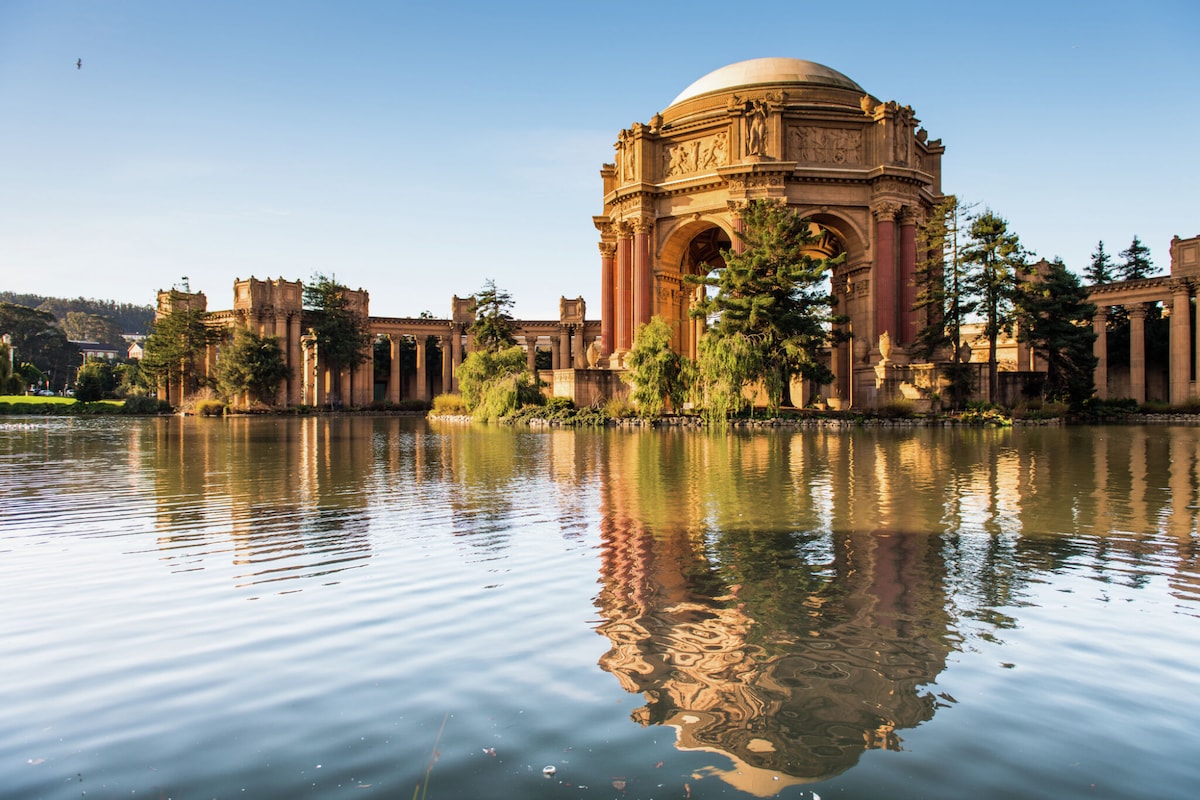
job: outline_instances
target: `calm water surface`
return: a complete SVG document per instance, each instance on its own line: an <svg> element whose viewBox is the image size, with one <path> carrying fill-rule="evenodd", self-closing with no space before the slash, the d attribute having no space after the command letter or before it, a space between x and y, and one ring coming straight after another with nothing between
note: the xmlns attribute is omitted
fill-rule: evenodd
<svg viewBox="0 0 1200 800"><path fill-rule="evenodd" d="M0 798L412 798L558 798L1194 798L1200 781L1200 427L760 433L526 431L389 418L87 420L0 417Z"/></svg>

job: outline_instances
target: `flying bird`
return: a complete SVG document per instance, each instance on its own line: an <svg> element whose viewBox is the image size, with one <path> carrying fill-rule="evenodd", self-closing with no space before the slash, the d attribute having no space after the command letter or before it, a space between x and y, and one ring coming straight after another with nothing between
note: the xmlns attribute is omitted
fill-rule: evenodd
<svg viewBox="0 0 1200 800"><path fill-rule="evenodd" d="M77 69L81 69L82 63L82 59L80 58L81 59L77 59L76 65Z"/></svg>

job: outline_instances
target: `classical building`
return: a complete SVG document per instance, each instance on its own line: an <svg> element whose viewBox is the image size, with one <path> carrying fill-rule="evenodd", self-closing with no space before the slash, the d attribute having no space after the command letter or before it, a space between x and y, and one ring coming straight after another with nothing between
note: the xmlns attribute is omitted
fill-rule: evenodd
<svg viewBox="0 0 1200 800"><path fill-rule="evenodd" d="M813 222L817 236L813 255L846 257L831 277L838 313L848 316L851 340L834 348L830 357L835 383L819 390L837 404L873 405L877 388L876 365L887 359L901 364L919 326L913 306L918 225L941 198L941 142L929 139L910 106L877 99L848 77L820 64L790 58L763 58L731 64L698 79L646 123L636 122L617 136L615 162L602 166L604 213L593 220L600 233L602 354L618 367L638 325L659 314L675 328L674 345L680 353L693 358L705 323L688 315L703 288L684 283L684 277L722 267L721 249L739 249L739 206L755 198L777 198ZM893 347L886 356L879 351L880 336L887 332Z"/></svg>
<svg viewBox="0 0 1200 800"><path fill-rule="evenodd" d="M340 404L362 408L374 402L428 401L438 393L457 391L456 369L473 346L469 332L474 319L470 298L453 297L449 318L412 318L370 317L368 292L362 289L346 291L349 309L363 317L374 341L387 341L387 363L375 364L375 348L364 354L367 360L353 369L340 369L336 374L324 363L309 330L309 312L303 306L303 284L299 281L250 279L235 279L233 309L208 312L205 293L174 290L158 291L157 317L178 310L200 310L209 327L229 332L236 326L278 338L289 372L274 402L277 406L305 405L324 406L334 399ZM600 322L585 320L586 304L581 298L561 298L558 320L515 320L517 342L527 350L528 365L554 391L586 405L612 393L609 385L618 384L614 376L591 370L599 351L589 346L599 337ZM220 341L210 345L203 364L204 377L213 378L222 347ZM160 385L159 396L178 404L184 395L182 385ZM538 351L548 355L548 368L538 369Z"/></svg>

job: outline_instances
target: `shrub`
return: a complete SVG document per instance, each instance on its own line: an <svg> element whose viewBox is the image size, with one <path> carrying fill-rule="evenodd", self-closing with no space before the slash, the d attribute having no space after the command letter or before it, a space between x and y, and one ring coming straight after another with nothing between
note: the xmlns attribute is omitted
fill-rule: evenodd
<svg viewBox="0 0 1200 800"><path fill-rule="evenodd" d="M625 396L618 396L607 399L602 406L602 410L605 416L612 419L622 419L631 417L636 414L636 410Z"/></svg>
<svg viewBox="0 0 1200 800"><path fill-rule="evenodd" d="M222 416L226 411L226 407L225 403L219 400L211 399L203 399L196 402L194 408L194 413L199 416Z"/></svg>
<svg viewBox="0 0 1200 800"><path fill-rule="evenodd" d="M437 416L452 416L463 415L467 413L466 406L460 394L446 393L434 397L432 402L431 413Z"/></svg>
<svg viewBox="0 0 1200 800"><path fill-rule="evenodd" d="M915 406L911 399L904 397L900 397L889 401L879 410L879 415L884 418L910 418L914 416Z"/></svg>
<svg viewBox="0 0 1200 800"><path fill-rule="evenodd" d="M123 413L130 414L149 414L170 413L170 405L165 401L142 395L140 396L131 396L126 399L122 408Z"/></svg>

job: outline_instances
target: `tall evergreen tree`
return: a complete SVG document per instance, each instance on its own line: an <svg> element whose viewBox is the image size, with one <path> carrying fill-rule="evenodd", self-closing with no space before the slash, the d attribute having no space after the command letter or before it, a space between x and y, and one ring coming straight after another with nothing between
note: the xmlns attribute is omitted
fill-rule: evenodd
<svg viewBox="0 0 1200 800"><path fill-rule="evenodd" d="M1089 265L1084 274L1091 285L1107 284L1113 281L1115 267L1110 255L1104 250L1104 243L1101 239L1098 243L1096 250L1092 255Z"/></svg>
<svg viewBox="0 0 1200 800"><path fill-rule="evenodd" d="M1026 252L1021 246L1017 235L1009 231L1007 221L989 209L972 219L963 258L968 270L965 289L978 301L978 311L983 317L983 332L989 343L988 368L989 398L998 398L997 344L1000 334L1010 331L1014 317L1014 304L1019 278L1025 267Z"/></svg>
<svg viewBox="0 0 1200 800"><path fill-rule="evenodd" d="M1075 274L1069 271L1060 259L1056 259L1042 271L1026 275L1016 296L1021 340L1028 343L1046 363L1047 371L1043 394L1046 398L1065 400L1076 407L1093 394L1096 359L1092 348L1096 337L1091 324L1096 311L1095 305L1088 302L1088 291Z"/></svg>
<svg viewBox="0 0 1200 800"><path fill-rule="evenodd" d="M208 345L216 341L218 334L205 325L204 312L185 303L172 303L173 310L154 321L145 343L141 368L148 378L180 389L181 396L170 398L177 405L200 388L202 377L202 365Z"/></svg>
<svg viewBox="0 0 1200 800"><path fill-rule="evenodd" d="M303 288L303 305L309 312L305 317L320 359L335 376L345 369L353 369L367 360L370 356L373 343L366 316L352 306L347 287L339 283L332 277L318 273ZM329 399L331 403L337 402L337 392L333 391Z"/></svg>
<svg viewBox="0 0 1200 800"><path fill-rule="evenodd" d="M688 281L716 288L716 294L696 304L691 313L695 317L717 317L701 343L699 371L702 381L725 381L729 375L745 376L749 381L762 380L771 413L779 409L792 375L798 375L824 385L834 377L820 357L835 335L832 325L843 320L832 312L835 300L824 283L833 266L845 257L819 258L807 254L815 240L808 221L777 200L752 200L740 210L744 229L738 234L744 245L743 252L721 251L726 266L714 275L689 276Z"/></svg>
<svg viewBox="0 0 1200 800"><path fill-rule="evenodd" d="M933 358L939 348L947 346L952 350L951 361L957 364L961 345L961 325L975 306L966 293L966 273L959 239L969 221L967 215L971 206L962 204L951 194L934 207L918 235L918 243L925 256L917 265L915 278L917 293L913 308L923 322L914 340L914 352L927 360Z"/></svg>
<svg viewBox="0 0 1200 800"><path fill-rule="evenodd" d="M1139 237L1135 235L1129 247L1120 253L1122 261L1117 268L1123 280L1138 280L1146 278L1153 274L1156 270L1150 258L1150 251L1145 245L1141 243Z"/></svg>
<svg viewBox="0 0 1200 800"><path fill-rule="evenodd" d="M253 399L272 405L280 383L290 374L277 336L261 336L252 330L238 327L233 330L231 343L223 349L217 371L219 386L223 393L230 397L244 393L250 394Z"/></svg>
<svg viewBox="0 0 1200 800"><path fill-rule="evenodd" d="M513 305L511 294L497 287L493 279L488 279L481 290L472 296L472 308L475 318L469 329L470 334L476 348L495 353L513 346L516 342L515 336L516 326L515 321L510 312Z"/></svg>

